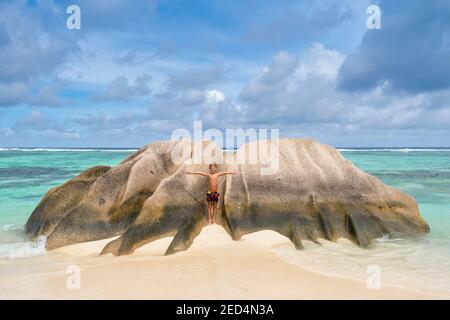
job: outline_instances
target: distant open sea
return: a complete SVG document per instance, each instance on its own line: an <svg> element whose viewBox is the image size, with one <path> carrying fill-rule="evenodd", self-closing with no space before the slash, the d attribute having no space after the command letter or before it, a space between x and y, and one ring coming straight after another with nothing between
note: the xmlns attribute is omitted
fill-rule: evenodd
<svg viewBox="0 0 450 320"><path fill-rule="evenodd" d="M305 250L297 251L289 247L273 249L282 259L305 268L328 273L363 278L367 277L367 267L373 265L380 267L383 283L405 285L411 287L435 289L450 292L450 148L340 148L343 155L363 170L376 176L386 183L403 191L417 199L422 215L430 225L431 233L425 237L413 240L390 240L380 239L373 249L362 249L344 240L333 243L324 240L322 246L306 242ZM80 148L76 149L58 148L0 148L0 259L33 259L32 256L45 254L45 242L29 242L23 232L23 227L31 213L47 190L64 182L89 167L101 164L114 166L136 149Z"/></svg>

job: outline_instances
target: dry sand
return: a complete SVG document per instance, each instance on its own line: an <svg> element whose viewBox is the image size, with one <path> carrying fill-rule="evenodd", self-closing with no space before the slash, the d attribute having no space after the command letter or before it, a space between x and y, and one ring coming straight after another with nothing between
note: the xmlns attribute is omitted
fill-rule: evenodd
<svg viewBox="0 0 450 320"><path fill-rule="evenodd" d="M263 231L245 236L241 241L232 241L222 227L215 225L204 228L189 250L170 256L163 255L172 238L160 239L141 248L131 255L118 257L109 256L99 256L99 252L110 239L68 246L49 252L44 256L0 262L0 298L39 299L441 299L450 297L435 293L402 287L384 286L378 290L368 289L365 281L335 276L331 276L305 270L282 260L270 249L275 246L290 243L288 239L272 231ZM80 267L80 289L68 289L67 282L76 284L75 273L67 274L70 266L75 270Z"/></svg>

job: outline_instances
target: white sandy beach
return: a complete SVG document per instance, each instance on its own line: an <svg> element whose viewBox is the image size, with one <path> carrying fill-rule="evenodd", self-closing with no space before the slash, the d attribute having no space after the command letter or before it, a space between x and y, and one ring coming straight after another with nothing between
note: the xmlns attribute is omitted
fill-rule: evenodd
<svg viewBox="0 0 450 320"><path fill-rule="evenodd" d="M128 256L99 256L99 252L109 240L105 240L73 245L58 249L41 256L24 259L0 261L0 299L7 299L446 299L450 297L439 293L401 287L382 285L381 289L368 289L365 281L342 277L326 275L302 269L279 258L271 249L280 245L289 245L289 240L272 231L263 231L248 235L239 241L232 241L223 228L216 225L204 228L189 250L170 256L163 255L172 238L161 239L145 246ZM70 266L80 267L80 289L69 289L66 282L75 279L67 271Z"/></svg>

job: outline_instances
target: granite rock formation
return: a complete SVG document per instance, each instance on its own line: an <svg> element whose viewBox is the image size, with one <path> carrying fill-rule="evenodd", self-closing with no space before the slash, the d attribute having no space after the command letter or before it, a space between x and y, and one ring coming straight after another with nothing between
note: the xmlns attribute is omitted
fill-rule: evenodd
<svg viewBox="0 0 450 320"><path fill-rule="evenodd" d="M114 167L99 166L89 169L62 185L50 190L35 209L26 225L26 231L33 239L43 235L47 237L47 248L51 249L71 244L120 236L105 246L102 252L117 255L129 254L138 248L154 240L169 236L174 237L165 254L170 254L187 249L206 223L206 178L184 174L186 170L207 172L209 163L195 164L193 151L196 146L208 147L217 163L227 158L226 164L219 165L219 170L240 170L240 175L223 177L219 190L221 194L217 223L223 226L234 240L238 240L245 234L267 229L276 231L290 239L297 248L302 248L302 240L318 242L320 238L334 241L340 238L346 238L363 247L369 247L374 239L387 235L393 237L414 237L429 232L429 227L421 217L415 200L402 192L384 184L378 179L362 171L341 155L336 149L313 140L293 139L281 139L276 146L276 167L272 174L267 174L267 163L260 161L253 163L240 161L261 148L269 150L274 142L262 141L246 144L234 153L224 153L211 142L194 142L187 140L160 142L147 145ZM174 162L174 153L179 159Z"/></svg>

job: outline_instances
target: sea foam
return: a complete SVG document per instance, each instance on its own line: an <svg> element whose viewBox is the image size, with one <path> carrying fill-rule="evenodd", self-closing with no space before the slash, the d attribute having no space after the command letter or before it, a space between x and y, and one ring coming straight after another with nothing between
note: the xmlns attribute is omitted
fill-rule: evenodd
<svg viewBox="0 0 450 320"><path fill-rule="evenodd" d="M23 258L44 255L46 252L46 242L47 238L44 236L40 236L36 241L20 242L4 244L0 245L0 259L10 259Z"/></svg>
<svg viewBox="0 0 450 320"><path fill-rule="evenodd" d="M13 224L7 224L3 225L0 225L0 231L8 231L22 229L23 227L23 225Z"/></svg>

